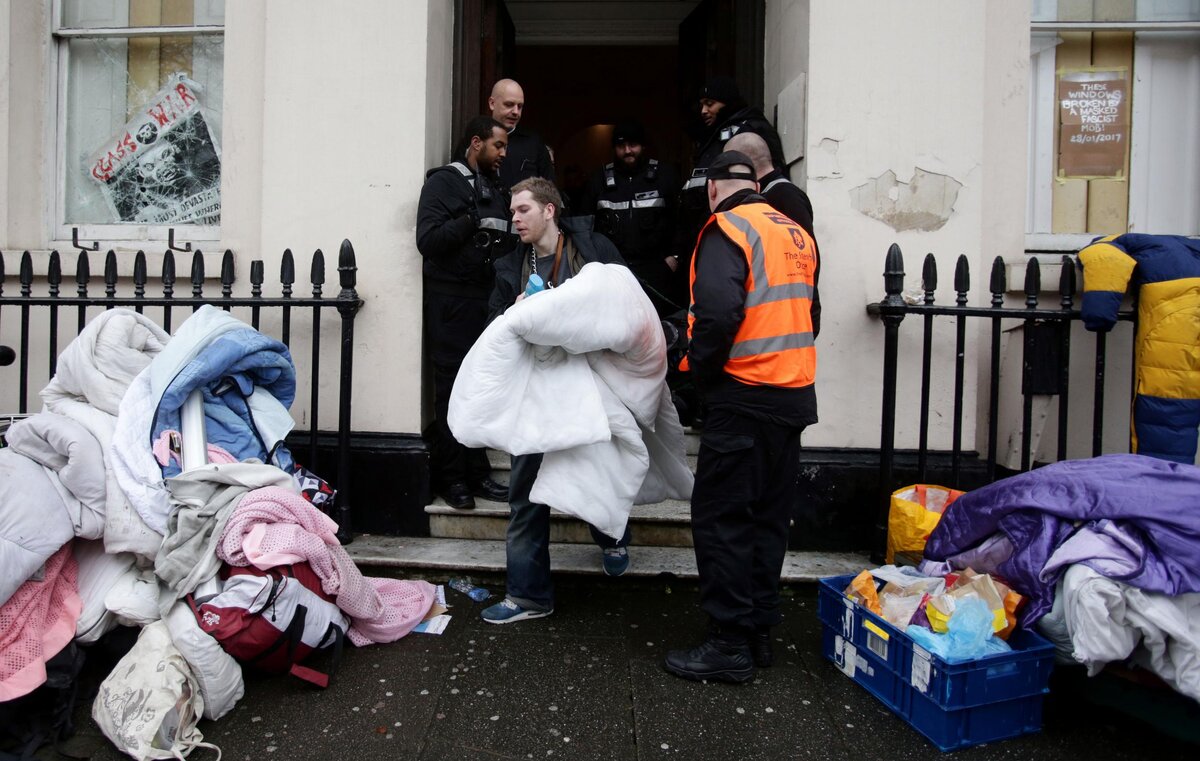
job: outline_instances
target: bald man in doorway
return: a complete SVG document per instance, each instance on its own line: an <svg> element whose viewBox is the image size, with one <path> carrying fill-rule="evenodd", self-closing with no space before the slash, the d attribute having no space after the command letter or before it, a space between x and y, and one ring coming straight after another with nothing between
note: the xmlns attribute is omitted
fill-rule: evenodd
<svg viewBox="0 0 1200 761"><path fill-rule="evenodd" d="M548 149L538 134L518 126L523 116L525 101L523 88L514 80L505 78L495 82L488 103L492 117L501 123L509 133L507 155L499 170L500 181L506 189L525 179L537 176L555 182L554 166Z"/></svg>
<svg viewBox="0 0 1200 761"><path fill-rule="evenodd" d="M724 150L740 152L752 160L755 173L758 179L760 193L772 207L797 223L813 240L816 257L811 313L814 339L819 332L821 308L817 286L820 270L819 245L815 236L813 207L807 194L797 186L780 170L775 167L769 145L760 135L749 132L740 132L724 143Z"/></svg>

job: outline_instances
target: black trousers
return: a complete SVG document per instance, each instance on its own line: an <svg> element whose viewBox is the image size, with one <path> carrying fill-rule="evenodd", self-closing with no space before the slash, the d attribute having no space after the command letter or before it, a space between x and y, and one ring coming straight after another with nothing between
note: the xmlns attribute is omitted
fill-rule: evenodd
<svg viewBox="0 0 1200 761"><path fill-rule="evenodd" d="M463 360L487 323L487 300L427 292L424 298L424 325L426 345L433 369L435 420L426 433L431 455L431 480L435 490L453 483L476 484L491 473L485 449L468 449L455 439L447 423L448 406L454 383Z"/></svg>
<svg viewBox="0 0 1200 761"><path fill-rule="evenodd" d="M801 428L779 425L757 420L726 408L709 409L702 435L692 502L692 528L700 582L700 605L718 627L745 632L777 624L783 619L779 611L780 576L787 547L789 517L797 496Z"/></svg>

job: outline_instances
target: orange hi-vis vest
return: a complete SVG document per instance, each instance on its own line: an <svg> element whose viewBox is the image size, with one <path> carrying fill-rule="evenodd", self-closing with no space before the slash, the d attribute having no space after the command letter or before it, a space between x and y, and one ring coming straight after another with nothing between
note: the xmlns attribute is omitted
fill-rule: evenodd
<svg viewBox="0 0 1200 761"><path fill-rule="evenodd" d="M742 250L748 265L744 318L734 338L725 372L742 383L794 388L811 385L815 381L816 355L810 310L817 262L814 241L798 224L765 203L749 203L711 216L702 231L696 247L710 225L717 224L726 236ZM696 273L695 252L692 258L690 281L693 304ZM689 311L689 339L692 334L694 315ZM686 356L680 368L688 369Z"/></svg>

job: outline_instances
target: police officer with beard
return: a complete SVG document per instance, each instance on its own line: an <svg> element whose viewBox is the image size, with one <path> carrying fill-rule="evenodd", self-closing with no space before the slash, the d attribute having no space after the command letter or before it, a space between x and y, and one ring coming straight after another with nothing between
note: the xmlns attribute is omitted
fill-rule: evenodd
<svg viewBox="0 0 1200 761"><path fill-rule="evenodd" d="M416 244L424 260L423 267L425 339L434 372L435 420L427 433L430 447L433 488L452 508L474 509L476 496L495 501L507 501L508 488L490 479L490 467L485 450L464 448L453 436L447 424L448 402L461 362L486 325L489 299L495 281L494 261L514 248L517 240L511 229L508 192L498 184L497 171L506 156L508 133L503 124L485 115L470 120L449 164L429 171L418 202Z"/></svg>
<svg viewBox="0 0 1200 761"><path fill-rule="evenodd" d="M594 214L596 230L614 243L654 304L660 316L667 316L686 308L686 294L683 290L683 277L677 274L679 259L671 251L677 201L677 175L671 168L644 154L645 130L637 121L626 121L616 125L613 132L614 160L592 175L585 188L578 210L580 214Z"/></svg>

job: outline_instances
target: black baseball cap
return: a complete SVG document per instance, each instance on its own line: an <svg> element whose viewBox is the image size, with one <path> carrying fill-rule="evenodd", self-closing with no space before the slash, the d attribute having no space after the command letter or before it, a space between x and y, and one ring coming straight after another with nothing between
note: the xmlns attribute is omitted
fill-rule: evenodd
<svg viewBox="0 0 1200 761"><path fill-rule="evenodd" d="M706 180L720 180L729 179L757 181L757 176L753 170L753 163L745 154L738 151L725 151L717 156L709 166L705 174ZM749 167L750 172L734 170L739 166Z"/></svg>

